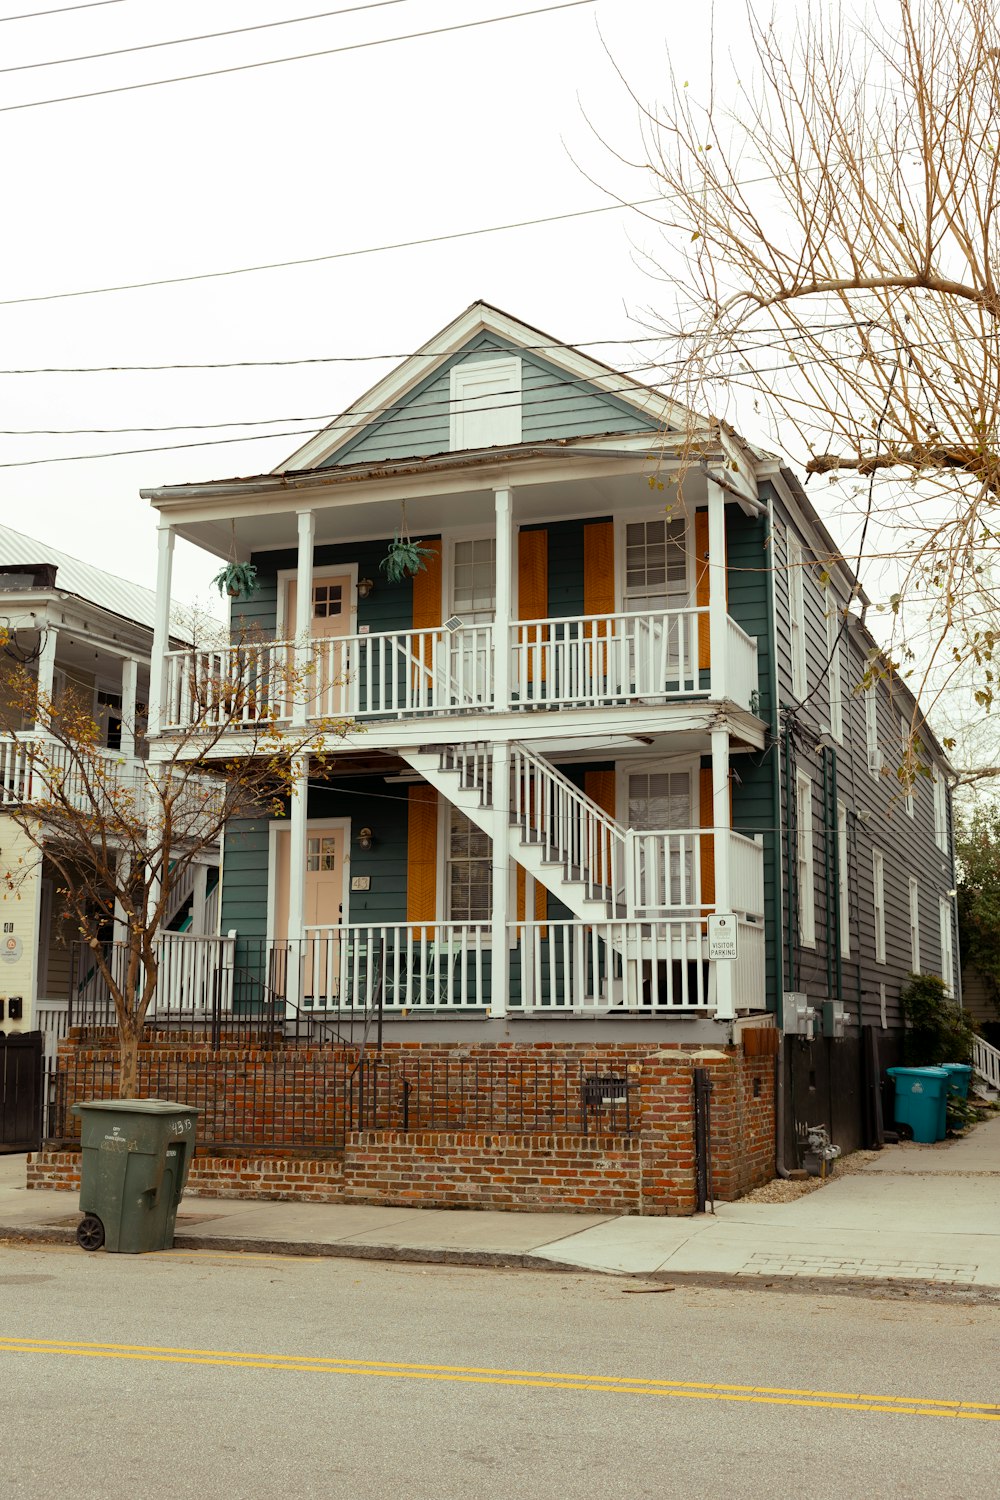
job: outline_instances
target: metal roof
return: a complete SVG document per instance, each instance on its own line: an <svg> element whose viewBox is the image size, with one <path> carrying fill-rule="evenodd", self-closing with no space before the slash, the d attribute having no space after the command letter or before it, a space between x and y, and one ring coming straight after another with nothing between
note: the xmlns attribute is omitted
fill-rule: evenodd
<svg viewBox="0 0 1000 1500"><path fill-rule="evenodd" d="M0 524L0 568L36 564L52 564L57 568L54 590L72 594L109 612L152 630L154 625L156 595L154 591L75 558L46 543Z"/></svg>

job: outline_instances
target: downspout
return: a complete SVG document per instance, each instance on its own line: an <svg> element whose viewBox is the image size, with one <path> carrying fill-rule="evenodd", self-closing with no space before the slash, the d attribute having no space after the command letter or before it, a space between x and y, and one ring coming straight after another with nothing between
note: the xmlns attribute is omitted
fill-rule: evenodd
<svg viewBox="0 0 1000 1500"><path fill-rule="evenodd" d="M831 803L832 825L834 829L833 845L834 907L834 951L835 997L838 1002L843 1002L842 927L842 915L840 905L840 892L841 886L837 765L837 752L835 747L830 749L831 777Z"/></svg>
<svg viewBox="0 0 1000 1500"><path fill-rule="evenodd" d="M780 720L778 696L776 594L774 579L776 563L773 496L769 495L767 503L767 525L765 557L769 557L770 567L765 569L764 576L769 582L770 598L767 614L767 633L770 699L770 729L772 741L772 780L774 857L772 863L772 905L775 923L774 950L778 992L775 998L779 1036L779 1050L775 1058L774 1094L775 1098L775 1175L786 1179L789 1174L784 1162L785 1107L784 1066L784 1044L781 1009L784 986L783 925L783 867L780 828L781 793Z"/></svg>
<svg viewBox="0 0 1000 1500"><path fill-rule="evenodd" d="M828 997L833 995L833 956L832 951L834 915L831 904L833 866L831 844L830 775L829 764L830 748L824 747L822 755L822 798L824 825L824 838L825 930L826 992Z"/></svg>

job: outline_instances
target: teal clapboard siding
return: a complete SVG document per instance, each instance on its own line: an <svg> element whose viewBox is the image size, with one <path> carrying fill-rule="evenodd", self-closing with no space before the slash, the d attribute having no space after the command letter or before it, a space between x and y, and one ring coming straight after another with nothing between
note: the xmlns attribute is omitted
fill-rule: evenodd
<svg viewBox="0 0 1000 1500"><path fill-rule="evenodd" d="M520 355L522 363L522 442L528 443L573 436L611 432L657 431L657 424L620 399L572 376L536 355L523 353L516 345L482 332L406 396L391 412L377 419L328 458L321 467L442 453L450 450L450 370L458 364L508 354Z"/></svg>
<svg viewBox="0 0 1000 1500"><path fill-rule="evenodd" d="M354 892L349 895L348 920L353 923L397 923L406 921L407 839L407 801L404 787L387 785L382 778L353 778L339 783L334 776L331 787L311 786L308 807L309 818L351 818L350 876L371 876L370 891ZM222 932L235 929L242 938L266 937L269 873L268 866L269 824L268 820L239 820L227 826L222 891ZM356 834L363 825L373 828L374 844L370 851L362 851L356 845Z"/></svg>
<svg viewBox="0 0 1000 1500"><path fill-rule="evenodd" d="M769 629L771 577L766 520L762 517L746 517L736 505L726 505L728 613L758 644L759 717L773 724L772 666ZM741 781L733 784L733 829L749 838L763 834L764 850L766 992L768 1009L776 1010L781 989L781 937L780 916L775 897L780 857L778 829L781 823L775 797L773 758L778 752L774 745L761 753L739 756L734 763Z"/></svg>

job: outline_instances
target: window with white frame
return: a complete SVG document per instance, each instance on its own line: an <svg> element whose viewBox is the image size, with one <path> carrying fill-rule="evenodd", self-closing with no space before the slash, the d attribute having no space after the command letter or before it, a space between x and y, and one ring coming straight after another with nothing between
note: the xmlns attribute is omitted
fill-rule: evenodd
<svg viewBox="0 0 1000 1500"><path fill-rule="evenodd" d="M658 610L681 607L687 603L689 597L687 526L685 518L667 520L661 517L627 523L625 530L624 608L628 611Z"/></svg>
<svg viewBox="0 0 1000 1500"><path fill-rule="evenodd" d="M633 830L691 830L697 821L692 805L692 770L651 770L641 769L627 773L627 826ZM693 906L699 898L695 874L695 842L693 838L668 840L666 852L659 846L659 866L652 866L649 861L656 858L656 845L649 847L640 839L638 845L642 886L650 898L655 891L657 897L646 902L652 906L665 899L673 907Z"/></svg>
<svg viewBox="0 0 1000 1500"><path fill-rule="evenodd" d="M938 767L933 773L935 842L941 851L947 853L949 848L948 835L947 795L943 773Z"/></svg>
<svg viewBox="0 0 1000 1500"><path fill-rule="evenodd" d="M911 735L910 726L905 716L900 715L900 724L901 766L906 781L905 800L905 810L910 817L914 817L914 790L908 767Z"/></svg>
<svg viewBox="0 0 1000 1500"><path fill-rule="evenodd" d="M834 739L839 743L843 741L843 714L841 665L843 610L832 589L828 588L826 592L827 613L827 629L828 681L830 705L830 731Z"/></svg>
<svg viewBox="0 0 1000 1500"><path fill-rule="evenodd" d="M886 935L884 873L884 856L880 850L873 850L873 892L875 939L875 958L877 963L886 963Z"/></svg>
<svg viewBox="0 0 1000 1500"><path fill-rule="evenodd" d="M489 836L476 827L460 809L452 806L449 810L446 851L446 898L448 919L457 922L483 922L489 920L492 910L492 854Z"/></svg>
<svg viewBox="0 0 1000 1500"><path fill-rule="evenodd" d="M451 605L453 614L461 618L465 624L489 623L494 619L496 602L496 546L495 535L486 537L460 540L453 543Z"/></svg>
<svg viewBox="0 0 1000 1500"><path fill-rule="evenodd" d="M518 356L490 359L470 360L453 367L450 373L450 446L452 451L521 443L521 361Z"/></svg>
<svg viewBox="0 0 1000 1500"><path fill-rule="evenodd" d="M909 881L909 906L910 926L911 972L918 975L921 971L919 899L919 880L912 876Z"/></svg>
<svg viewBox="0 0 1000 1500"><path fill-rule="evenodd" d="M837 819L839 907L840 939L840 952L843 957L849 957L851 949L850 936L850 914L848 854L849 845L847 808L843 803L838 801L837 808Z"/></svg>
<svg viewBox="0 0 1000 1500"><path fill-rule="evenodd" d="M953 993L954 980L953 963L952 914L952 899L943 895L940 900L941 977L948 995Z"/></svg>
<svg viewBox="0 0 1000 1500"><path fill-rule="evenodd" d="M804 573L803 550L800 542L795 537L788 535L788 564L789 620L793 696L801 700L805 696L807 685L804 597Z"/></svg>
<svg viewBox="0 0 1000 1500"><path fill-rule="evenodd" d="M812 780L806 775L800 772L796 776L796 803L798 926L800 943L804 946L814 947L816 942L815 931L814 862L812 804Z"/></svg>
<svg viewBox="0 0 1000 1500"><path fill-rule="evenodd" d="M877 683L873 682L866 687L864 692L867 756L869 772L874 775L878 775L881 769L881 754L879 750L878 741Z"/></svg>

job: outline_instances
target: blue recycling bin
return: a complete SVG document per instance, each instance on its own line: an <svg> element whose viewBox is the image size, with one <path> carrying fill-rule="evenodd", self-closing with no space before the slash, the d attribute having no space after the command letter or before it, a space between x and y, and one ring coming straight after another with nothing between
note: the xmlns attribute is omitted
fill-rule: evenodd
<svg viewBox="0 0 1000 1500"><path fill-rule="evenodd" d="M947 1090L949 1096L964 1099L968 1098L972 1072L972 1066L965 1064L956 1064L944 1063L940 1065L949 1076Z"/></svg>
<svg viewBox="0 0 1000 1500"><path fill-rule="evenodd" d="M896 1067L886 1070L895 1083L895 1118L897 1123L907 1125L912 1129L914 1142L928 1144L945 1139L949 1073L943 1068L932 1067L918 1068Z"/></svg>

